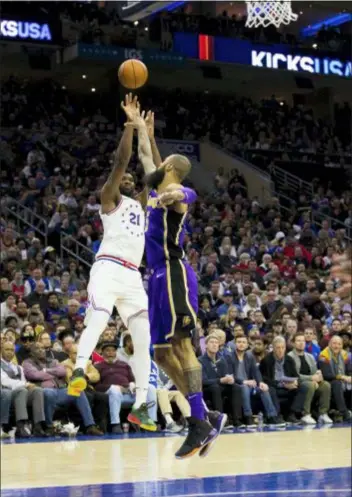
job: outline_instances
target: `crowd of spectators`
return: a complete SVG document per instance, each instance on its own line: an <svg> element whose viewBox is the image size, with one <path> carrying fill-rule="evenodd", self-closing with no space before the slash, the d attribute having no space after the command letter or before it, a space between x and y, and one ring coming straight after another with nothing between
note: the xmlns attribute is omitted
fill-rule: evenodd
<svg viewBox="0 0 352 497"><path fill-rule="evenodd" d="M65 387L73 369L87 305L88 268L103 236L99 213L99 191L109 171L112 153L116 145L116 122L103 121L104 114L84 106L80 100L74 100L51 81L42 82L42 108L37 112L36 86L11 79L1 88L5 97L2 117L11 130L2 130L1 157L5 164L1 172L1 190L10 196L2 200L2 207L18 209L12 198L47 221L48 237L44 237L22 217L22 222L14 224L17 215L1 217L1 331L2 433L6 434L11 421L10 406L14 407L18 436L54 434L54 417L77 416L88 435L102 435L111 421L113 433L122 433L121 406L133 404L134 380L132 365L133 343L118 315L114 314L97 347L87 371L90 387L80 398L70 398ZM235 170L228 178L220 167L215 173L210 197L200 197L188 216L185 249L189 261L197 272L199 284L199 320L194 335L194 346L203 365L203 382L205 397L211 408L228 410L232 426L254 428L253 415L263 411L266 424L284 426L286 422L312 424L317 420L323 423L350 419L351 356L352 336L350 302L342 302L338 295L339 280L329 275L334 255L347 249L346 231L325 221L319 226L311 222L309 207L324 208L339 221L351 223L351 196L349 192L339 192L340 197L326 187L317 185L315 198L298 197L295 211L284 209L276 196L262 204L257 198L249 198L245 179ZM283 107L273 101L257 106L248 100L228 102L232 110L231 124L220 99L215 110L211 99L204 95L194 102L194 96L170 94L163 104L152 90L141 103L155 108L156 116L165 122L164 135L173 138L207 138L226 146L225 138L230 124L233 135L260 144L271 138L269 145L278 148L291 136L295 150L319 142L323 151L330 146L340 155L347 151L347 144L338 130L315 121L302 109ZM188 418L189 405L154 363L150 383L149 399L157 402L150 412L152 419L157 420L156 405L160 405L162 425L172 432L182 431L184 425L177 410L173 413L169 402L176 402L183 418ZM79 259L60 252L60 237L63 233L73 236L83 247ZM141 176L136 152L130 165L137 178ZM215 136L217 119L225 123ZM301 127L301 136L290 132ZM148 285L148 273L144 271L144 282Z"/></svg>

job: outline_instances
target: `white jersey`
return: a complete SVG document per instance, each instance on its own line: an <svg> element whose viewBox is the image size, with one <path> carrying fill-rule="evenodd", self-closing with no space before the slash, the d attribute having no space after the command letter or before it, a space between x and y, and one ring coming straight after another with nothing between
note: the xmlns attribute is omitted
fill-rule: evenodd
<svg viewBox="0 0 352 497"><path fill-rule="evenodd" d="M139 267L141 263L144 251L145 243L145 216L144 211L140 203L133 199L122 195L121 201L115 209L106 214L100 213L104 229L103 239L96 257L97 259L106 256L112 256L132 264Z"/></svg>

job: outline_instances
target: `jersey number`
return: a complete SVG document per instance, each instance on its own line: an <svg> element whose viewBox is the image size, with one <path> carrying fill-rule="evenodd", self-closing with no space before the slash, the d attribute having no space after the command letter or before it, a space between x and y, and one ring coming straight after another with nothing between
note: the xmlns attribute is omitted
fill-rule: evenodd
<svg viewBox="0 0 352 497"><path fill-rule="evenodd" d="M130 223L133 225L140 226L140 214L131 213L129 214L130 218Z"/></svg>

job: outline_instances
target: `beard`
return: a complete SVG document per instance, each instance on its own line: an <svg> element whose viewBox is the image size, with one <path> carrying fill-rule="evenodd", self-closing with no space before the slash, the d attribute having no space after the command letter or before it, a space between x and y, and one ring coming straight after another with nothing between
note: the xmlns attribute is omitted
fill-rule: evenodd
<svg viewBox="0 0 352 497"><path fill-rule="evenodd" d="M145 184L150 188L154 190L157 189L164 179L165 175L165 170L164 168L160 168L158 169L152 173L146 176L145 177Z"/></svg>
<svg viewBox="0 0 352 497"><path fill-rule="evenodd" d="M124 196L131 198L133 197L134 193L134 189L129 189L125 188L122 186L120 186L120 193Z"/></svg>

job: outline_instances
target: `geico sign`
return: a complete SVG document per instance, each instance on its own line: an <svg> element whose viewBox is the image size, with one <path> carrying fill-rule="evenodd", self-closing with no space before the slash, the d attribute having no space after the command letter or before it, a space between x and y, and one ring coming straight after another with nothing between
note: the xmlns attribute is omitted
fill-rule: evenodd
<svg viewBox="0 0 352 497"><path fill-rule="evenodd" d="M269 52L252 50L251 55L251 64L255 67L261 67L275 69L282 68L291 71L306 71L314 74L335 75L346 77L351 77L352 73L352 66L351 62L346 62L336 59L330 59L315 57L277 53L271 53Z"/></svg>
<svg viewBox="0 0 352 497"><path fill-rule="evenodd" d="M9 20L1 20L0 27L1 36L9 38L28 39L47 41L51 41L52 37L49 26L48 24L40 24L33 22L28 22Z"/></svg>
<svg viewBox="0 0 352 497"><path fill-rule="evenodd" d="M194 154L195 152L195 146L191 144L184 144L178 143L180 144L171 144L170 147L172 151L172 152L182 154Z"/></svg>

